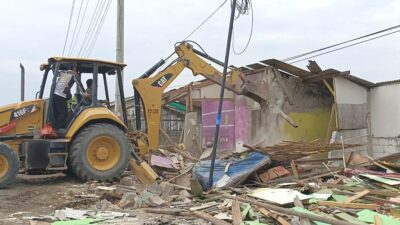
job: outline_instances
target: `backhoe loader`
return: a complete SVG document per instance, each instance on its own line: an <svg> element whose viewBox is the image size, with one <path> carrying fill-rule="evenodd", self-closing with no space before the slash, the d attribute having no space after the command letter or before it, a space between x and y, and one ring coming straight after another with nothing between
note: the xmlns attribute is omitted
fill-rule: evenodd
<svg viewBox="0 0 400 225"><path fill-rule="evenodd" d="M126 65L120 63L78 58L52 57L47 63L41 65L41 70L44 71L40 88L35 100L25 101L0 107L0 188L11 184L15 179L18 173L24 173L31 174L60 172L73 173L84 180L110 181L118 177L129 166L129 161L137 167L143 165L139 157L132 150L132 146L126 135L127 127L127 118L123 91L120 91L122 111L122 120L110 110L107 77L114 76L119 85L119 90L123 90L121 76L122 70ZM71 64L75 64L76 74L74 80L76 92L73 97L65 120L66 128L57 130L53 129L54 123L54 94L61 73ZM85 89L81 81L84 78L93 80L90 102L84 101ZM99 96L105 96L105 101L101 101Z"/></svg>
<svg viewBox="0 0 400 225"><path fill-rule="evenodd" d="M165 60L161 60L137 79L134 79L132 83L135 93L135 103L136 129L141 130L141 123L140 118L141 110L140 105L143 104L143 112L146 124L146 130L144 134L139 136L135 141L135 147L142 157L152 150L156 150L158 146L160 129L160 124L162 112L162 96L164 91L182 72L186 68L190 69L194 76L201 75L219 85L221 85L223 74L214 67L211 63L223 66L223 63L203 52L196 49L188 42L178 42L175 47L176 59L160 72L153 75L165 62ZM263 82L255 82L248 79L245 74L238 69L231 66L228 73L225 88L237 94L246 96L264 105L267 98L267 91Z"/></svg>

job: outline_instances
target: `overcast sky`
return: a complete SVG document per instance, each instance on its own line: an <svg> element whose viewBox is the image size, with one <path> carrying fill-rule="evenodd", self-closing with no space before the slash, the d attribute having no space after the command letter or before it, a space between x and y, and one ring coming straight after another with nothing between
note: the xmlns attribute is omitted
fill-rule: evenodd
<svg viewBox="0 0 400 225"><path fill-rule="evenodd" d="M249 48L241 55L231 54L230 64L240 66L271 58L281 59L346 40L392 26L400 24L400 1L375 0L253 0L254 14L254 31ZM42 75L38 66L54 55L61 55L68 23L72 0L17 0L9 1L1 0L0 26L1 30L0 41L0 65L2 69L0 87L1 92L0 105L19 101L19 63L22 62L26 68L26 99L32 99L39 88ZM125 61L128 65L125 71L125 86L126 96L132 96L131 80L140 75L160 59L164 58L173 51L174 43L183 39L216 8L225 0L203 0L199 1L189 0L126 0L125 5ZM400 33L399 33L317 58L315 59L323 69L334 68L341 70L350 70L353 75L375 82L400 78ZM222 60L224 56L230 7L229 2L209 21L190 38L200 44L211 55ZM111 60L115 60L116 28L116 0L112 0L109 12L95 47L90 57ZM242 16L235 22L235 47L240 50L245 44L249 34L252 16ZM177 87L193 80L191 73L186 73L170 86ZM96 4L97 0L90 0L87 10L86 21L89 21ZM79 35L77 50L86 31L89 22L85 22ZM81 0L76 0L74 21L75 21ZM305 69L306 62L294 64Z"/></svg>

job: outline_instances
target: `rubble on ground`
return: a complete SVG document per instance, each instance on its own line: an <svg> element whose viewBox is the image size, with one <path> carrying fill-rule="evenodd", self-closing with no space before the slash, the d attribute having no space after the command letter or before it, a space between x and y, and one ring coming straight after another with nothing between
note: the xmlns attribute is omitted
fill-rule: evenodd
<svg viewBox="0 0 400 225"><path fill-rule="evenodd" d="M151 154L149 158L160 178L155 184L141 184L131 172L127 171L120 180L112 183L88 182L86 191L78 193L67 193L71 200L65 203L65 208L56 210L54 215L39 217L25 217L32 221L46 221L50 224L76 224L72 221L82 221L77 224L117 224L122 221L135 221L135 215L128 214L131 209L143 209L148 213L158 214L155 218L150 220L144 224L238 224L260 225L267 224L331 224L335 225L358 224L378 224L389 225L400 224L400 170L387 156L384 161L363 156L357 152L344 154L344 158L329 158L327 152L333 150L344 151L343 147L350 148L354 146L341 146L313 143L286 142L278 146L267 148L256 146L248 146L248 151L219 157L215 164L214 185L211 190L207 181L210 163L207 159L200 161L188 159L194 156L182 157L179 152L162 149ZM172 215L175 220L181 220L174 223L162 215ZM296 150L299 146L303 146L303 154ZM286 153L288 157L282 157Z"/></svg>

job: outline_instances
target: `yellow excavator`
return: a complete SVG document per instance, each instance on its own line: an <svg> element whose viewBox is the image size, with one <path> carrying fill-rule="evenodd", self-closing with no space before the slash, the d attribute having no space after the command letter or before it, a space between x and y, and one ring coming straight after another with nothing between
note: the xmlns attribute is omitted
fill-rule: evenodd
<svg viewBox="0 0 400 225"><path fill-rule="evenodd" d="M190 69L194 76L201 75L217 84L221 85L223 74L214 67L211 63L221 66L225 65L218 60L206 54L204 50L201 51L194 48L191 43L197 43L189 41L180 42L175 45L175 51L171 56L175 54L179 56L160 72L153 75L153 73L165 64L165 60L161 60L137 79L134 79L132 83L135 91L135 103L136 129L141 131L141 110L140 105L143 104L143 112L146 124L146 128L145 135L140 135L135 144L136 149L142 157L152 150L156 150L159 143L160 124L162 112L162 96L165 90L182 72L186 68ZM257 82L247 79L246 75L237 68L230 66L230 70L227 75L225 88L239 95L245 95L262 104L267 101L267 91L263 82Z"/></svg>
<svg viewBox="0 0 400 225"><path fill-rule="evenodd" d="M35 100L25 101L0 107L0 188L11 184L15 179L18 173L35 174L59 172L73 173L84 180L111 181L119 177L122 172L128 167L129 161L138 169L147 168L151 175L155 174L132 150L132 146L126 135L127 129L127 118L123 91L121 93L122 119L117 116L110 110L108 86L107 80L113 77L118 81L119 89L123 90L121 76L122 71L126 65L120 63L78 58L52 57L47 63L41 65L41 70L44 71L40 88ZM68 116L65 120L66 128L57 130L53 129L55 121L55 98L54 93L61 73L65 72L72 63L76 72L74 79L75 91L69 105ZM83 79L92 79L91 97L89 101L85 100L85 88L82 83ZM102 96L106 100L101 100Z"/></svg>
<svg viewBox="0 0 400 225"><path fill-rule="evenodd" d="M133 172L142 182L149 183L154 182L158 176L143 159L152 150L156 150L158 146L162 106L161 105L163 92L185 68L190 69L194 75L202 75L216 83L221 85L222 73L205 60L223 66L221 62L203 52L197 50L188 42L180 42L175 47L175 52L178 57L162 71L152 76L166 61L162 60L137 79L133 80L133 87L135 91L135 109L137 130L141 130L140 123L140 102L142 102L147 127L145 134L137 131L133 149L127 137L128 123L121 74L126 64L91 59L59 57L51 57L47 63L41 65L41 70L44 71L41 85L35 100L25 101L0 107L0 188L7 186L14 181L18 173L35 174L59 172L72 173L84 180L111 181L119 177L122 172L130 165ZM74 78L76 89L71 100L65 129L53 131L52 127L55 123L54 106L55 102L53 93L57 87L57 82L62 71L66 71L71 63L75 64L77 74ZM237 94L243 94L259 102L264 102L268 97L263 83L250 81L238 68L230 67L225 88ZM122 119L111 111L109 103L109 94L107 80L111 77L115 77L119 84L120 98L115 100L121 102L122 110ZM90 102L84 101L85 88L81 81L86 78L93 80Z"/></svg>

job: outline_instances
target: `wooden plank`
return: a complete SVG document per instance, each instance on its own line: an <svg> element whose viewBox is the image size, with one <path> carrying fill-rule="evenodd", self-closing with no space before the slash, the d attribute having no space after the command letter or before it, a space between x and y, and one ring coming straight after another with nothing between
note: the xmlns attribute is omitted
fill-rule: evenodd
<svg viewBox="0 0 400 225"><path fill-rule="evenodd" d="M233 200L232 205L232 211L233 223L231 224L235 225L239 225L244 222L243 221L241 213L239 201L235 200Z"/></svg>
<svg viewBox="0 0 400 225"><path fill-rule="evenodd" d="M320 201L319 200L318 205L325 206L336 207L343 208L362 209L366 209L377 210L381 207L380 206L376 204L372 204L354 203L334 202L332 201Z"/></svg>
<svg viewBox="0 0 400 225"><path fill-rule="evenodd" d="M360 192L358 192L354 195L348 198L347 199L345 202L346 203L350 203L358 199L363 197L369 193L369 190L364 190Z"/></svg>
<svg viewBox="0 0 400 225"><path fill-rule="evenodd" d="M375 225L382 225L382 221L379 215L374 215L374 221Z"/></svg>
<svg viewBox="0 0 400 225"><path fill-rule="evenodd" d="M264 215L271 218L275 219L276 221L282 225L290 225L290 223L282 217L264 208L260 207L258 207L256 206L255 208Z"/></svg>
<svg viewBox="0 0 400 225"><path fill-rule="evenodd" d="M300 199L299 200L298 196L295 196L294 201L294 205L297 207L304 208L304 206ZM311 221L307 218L300 218L300 223L303 225L311 225Z"/></svg>
<svg viewBox="0 0 400 225"><path fill-rule="evenodd" d="M299 178L298 173L297 166L294 161L293 159L290 163L293 174L293 175L297 181Z"/></svg>
<svg viewBox="0 0 400 225"><path fill-rule="evenodd" d="M219 219L209 214L199 211L194 211L193 214L198 217L202 219L210 222L215 225L231 225L231 224L225 221Z"/></svg>
<svg viewBox="0 0 400 225"><path fill-rule="evenodd" d="M368 224L361 221L350 215L346 213L342 212L343 213L339 213L335 214L336 217L345 221L350 222L355 224L364 225L368 225Z"/></svg>
<svg viewBox="0 0 400 225"><path fill-rule="evenodd" d="M318 64L314 61L313 60L309 60L309 65L307 65L307 68L313 73L320 73L322 70Z"/></svg>
<svg viewBox="0 0 400 225"><path fill-rule="evenodd" d="M236 199L241 202L247 203L278 212L289 216L297 216L301 218L307 218L311 220L330 224L335 225L354 225L354 224L348 222L330 218L327 218L323 216L309 212L299 212L292 209L289 209L262 202L248 198L238 197L230 196L232 195L223 194L222 197L225 198L234 200Z"/></svg>
<svg viewBox="0 0 400 225"><path fill-rule="evenodd" d="M212 207L220 204L214 201L211 202L210 202L203 204L199 206L195 206L190 208L189 207L190 211L196 211Z"/></svg>
<svg viewBox="0 0 400 225"><path fill-rule="evenodd" d="M388 197L396 197L400 195L400 193L399 192L389 191L374 190L361 188L359 187L355 187L339 185L334 184L324 183L323 186L340 189L342 190L357 191L369 190L370 194L375 195L383 196Z"/></svg>
<svg viewBox="0 0 400 225"><path fill-rule="evenodd" d="M330 142L330 141L332 134L332 126L333 120L335 113L335 103L333 103L331 109L328 125L326 136L326 139L325 141L328 145Z"/></svg>

